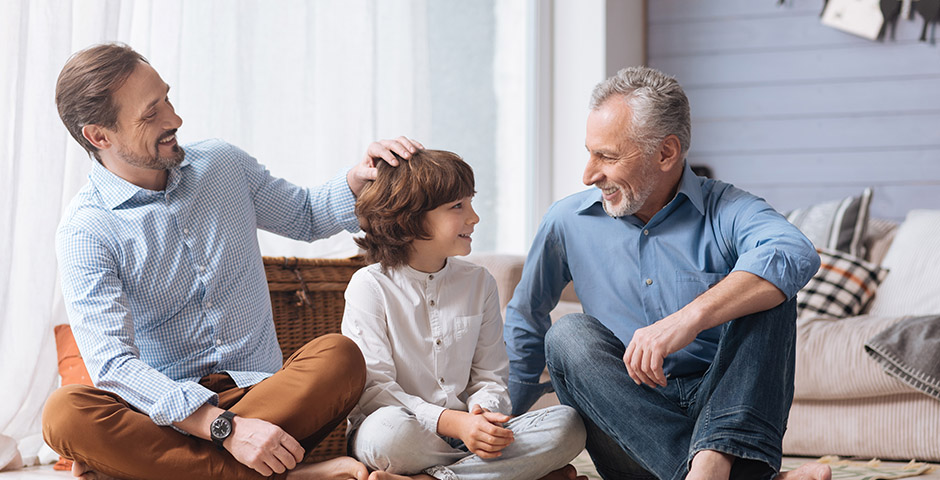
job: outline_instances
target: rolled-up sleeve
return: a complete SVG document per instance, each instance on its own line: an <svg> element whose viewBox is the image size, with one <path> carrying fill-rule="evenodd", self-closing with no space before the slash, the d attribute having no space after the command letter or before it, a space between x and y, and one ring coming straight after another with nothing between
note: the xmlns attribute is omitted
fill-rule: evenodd
<svg viewBox="0 0 940 480"><path fill-rule="evenodd" d="M731 230L723 232L725 239L733 239L733 247L739 255L732 271L745 271L758 276L776 286L788 299L793 298L802 287L806 285L819 268L820 260L811 241L797 228L761 199L748 195L739 195L730 208L735 210L732 222L723 222L723 227Z"/></svg>

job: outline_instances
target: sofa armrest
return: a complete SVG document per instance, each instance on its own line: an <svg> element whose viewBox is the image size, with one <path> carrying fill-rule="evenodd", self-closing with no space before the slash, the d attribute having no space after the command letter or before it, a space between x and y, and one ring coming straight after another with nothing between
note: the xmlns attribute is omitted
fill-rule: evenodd
<svg viewBox="0 0 940 480"><path fill-rule="evenodd" d="M521 255L511 254L484 253L471 255L464 258L468 261L484 267L489 271L496 281L500 302L501 311L505 317L505 308L512 296L513 292L521 277L525 257Z"/></svg>
<svg viewBox="0 0 940 480"><path fill-rule="evenodd" d="M465 259L487 269L497 282L501 311L504 317L506 306L509 302L517 285L521 278L525 257L522 255L514 254L484 253L469 255ZM559 304L552 312L552 321L568 313L581 312L581 306L573 287L573 283L569 283L562 292Z"/></svg>

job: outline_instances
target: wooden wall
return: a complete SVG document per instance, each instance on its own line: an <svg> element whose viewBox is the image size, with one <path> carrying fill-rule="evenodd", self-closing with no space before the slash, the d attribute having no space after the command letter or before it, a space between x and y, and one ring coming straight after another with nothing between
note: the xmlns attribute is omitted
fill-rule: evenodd
<svg viewBox="0 0 940 480"><path fill-rule="evenodd" d="M872 216L900 220L912 208L940 208L940 46L918 41L923 19L899 20L896 40L869 41L820 24L821 0L790 0L780 7L775 0L655 0L648 2L648 65L677 77L689 96L692 110L693 136L689 161L710 166L716 177L758 194L783 211L860 192L866 185L874 187Z"/></svg>

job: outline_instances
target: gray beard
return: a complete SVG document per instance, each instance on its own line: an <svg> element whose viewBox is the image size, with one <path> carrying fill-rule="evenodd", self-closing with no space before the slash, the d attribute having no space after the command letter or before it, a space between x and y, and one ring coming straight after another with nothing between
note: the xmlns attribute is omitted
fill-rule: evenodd
<svg viewBox="0 0 940 480"><path fill-rule="evenodd" d="M634 196L627 198L625 194L624 189L618 186L620 189L621 201L619 205L615 206L610 204L606 199L601 202L604 210L610 217L617 218L632 215L639 211L652 193L653 187L650 183L649 185L644 185L644 191L636 192Z"/></svg>

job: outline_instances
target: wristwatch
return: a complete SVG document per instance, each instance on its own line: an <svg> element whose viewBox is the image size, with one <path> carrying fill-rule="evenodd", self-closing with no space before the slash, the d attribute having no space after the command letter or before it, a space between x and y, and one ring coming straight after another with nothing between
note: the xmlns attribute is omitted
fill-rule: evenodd
<svg viewBox="0 0 940 480"><path fill-rule="evenodd" d="M213 443L220 449L222 449L224 440L230 436L233 431L233 424L232 419L236 416L233 412L226 410L213 421L210 426L210 433Z"/></svg>

